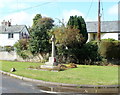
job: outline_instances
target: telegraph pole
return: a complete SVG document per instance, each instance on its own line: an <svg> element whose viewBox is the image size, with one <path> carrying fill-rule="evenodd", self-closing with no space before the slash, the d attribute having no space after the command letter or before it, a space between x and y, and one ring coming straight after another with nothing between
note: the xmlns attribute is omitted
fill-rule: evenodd
<svg viewBox="0 0 120 95"><path fill-rule="evenodd" d="M98 28L97 37L98 43L100 43L101 37L101 19L100 6L100 0L98 0Z"/></svg>

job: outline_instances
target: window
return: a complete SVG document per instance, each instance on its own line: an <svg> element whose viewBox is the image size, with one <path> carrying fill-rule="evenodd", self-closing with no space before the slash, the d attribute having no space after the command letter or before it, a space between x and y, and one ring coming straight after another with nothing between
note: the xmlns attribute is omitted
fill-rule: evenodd
<svg viewBox="0 0 120 95"><path fill-rule="evenodd" d="M118 35L118 40L120 40L120 32Z"/></svg>
<svg viewBox="0 0 120 95"><path fill-rule="evenodd" d="M13 38L13 33L8 33L8 38Z"/></svg>
<svg viewBox="0 0 120 95"><path fill-rule="evenodd" d="M96 40L96 34L93 34L93 40Z"/></svg>

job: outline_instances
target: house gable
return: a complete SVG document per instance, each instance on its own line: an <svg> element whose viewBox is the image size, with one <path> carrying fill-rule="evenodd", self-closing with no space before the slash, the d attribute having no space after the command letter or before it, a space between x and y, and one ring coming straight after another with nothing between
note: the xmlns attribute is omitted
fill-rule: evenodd
<svg viewBox="0 0 120 95"><path fill-rule="evenodd" d="M26 25L11 25L11 24L8 20L8 22L3 21L1 26L0 27L0 46L9 46L7 45L13 46L15 43L16 42L20 39L23 38L28 38L29 37L29 33L27 28Z"/></svg>

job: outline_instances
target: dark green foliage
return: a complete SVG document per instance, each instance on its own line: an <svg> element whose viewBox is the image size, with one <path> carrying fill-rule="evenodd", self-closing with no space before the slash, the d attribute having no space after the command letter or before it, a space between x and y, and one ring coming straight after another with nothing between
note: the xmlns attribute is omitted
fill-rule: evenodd
<svg viewBox="0 0 120 95"><path fill-rule="evenodd" d="M82 64L94 64L94 62L99 61L101 61L102 60L100 54L98 52L98 47L97 42L89 42L85 44L84 45L80 50L79 48L79 53L77 57L79 58L79 62Z"/></svg>
<svg viewBox="0 0 120 95"><path fill-rule="evenodd" d="M109 61L118 60L119 62L120 58L120 41L116 41L112 39L105 39L107 40L102 40L100 44L100 54Z"/></svg>
<svg viewBox="0 0 120 95"><path fill-rule="evenodd" d="M29 48L32 53L32 54L45 53L49 52L50 48L51 44L50 46L49 39L50 39L48 33L47 35L47 30L42 26L37 26L33 28L32 31L34 32L31 32L30 36L31 36L29 44L31 46Z"/></svg>
<svg viewBox="0 0 120 95"><path fill-rule="evenodd" d="M84 42L85 44L88 38L88 35L86 27L86 24L83 18L81 17L83 16L70 16L70 18L67 24L69 26L72 28L75 28L80 30L80 34L82 34L82 35L84 38L83 44Z"/></svg>
<svg viewBox="0 0 120 95"><path fill-rule="evenodd" d="M102 59L102 58L98 52L98 47L97 42L91 42L84 44L82 47L78 48L76 47L67 49L64 47L59 47L59 54L60 54L58 59L59 59L60 62L67 63L74 62L72 63L83 64L95 65L93 64L97 61L101 61Z"/></svg>
<svg viewBox="0 0 120 95"><path fill-rule="evenodd" d="M49 42L50 37L49 35L49 31L54 25L53 24L54 20L53 22L52 18L47 17L43 17L42 19L42 16L37 14L34 19L36 22L35 21L36 25L35 23L31 29L30 35L29 48L29 49L33 55L41 54L42 58L44 54L45 56L45 54L50 52L51 48L51 46Z"/></svg>
<svg viewBox="0 0 120 95"><path fill-rule="evenodd" d="M33 19L33 28L38 22L38 20L42 18L41 14L36 14L36 15Z"/></svg>

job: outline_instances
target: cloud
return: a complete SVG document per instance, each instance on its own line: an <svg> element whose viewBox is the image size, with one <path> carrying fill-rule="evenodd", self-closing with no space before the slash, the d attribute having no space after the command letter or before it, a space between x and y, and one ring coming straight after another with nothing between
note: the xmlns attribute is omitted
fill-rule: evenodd
<svg viewBox="0 0 120 95"><path fill-rule="evenodd" d="M75 15L79 16L83 16L84 18L84 14L78 10L74 9L69 11L67 10L63 11L63 18L65 22L66 22L69 20L70 16L75 16Z"/></svg>
<svg viewBox="0 0 120 95"><path fill-rule="evenodd" d="M15 5L11 5L10 8L15 9L24 9L30 7L26 4L13 4Z"/></svg>
<svg viewBox="0 0 120 95"><path fill-rule="evenodd" d="M110 8L108 9L108 13L111 15L118 15L118 4L114 5Z"/></svg>
<svg viewBox="0 0 120 95"><path fill-rule="evenodd" d="M5 21L10 20L11 20L12 24L12 25L16 25L16 24L20 25L24 25L31 26L32 24L32 19L34 18L35 14L29 14L25 12L17 12L19 13L14 13L4 17L4 18L1 19L3 20L7 20Z"/></svg>
<svg viewBox="0 0 120 95"><path fill-rule="evenodd" d="M30 14L26 12L16 12L18 13L14 13L6 16L5 17L0 19L0 23L1 22L4 20L9 21L7 20L11 20L12 24L13 25L17 25L15 24L19 25L23 25L32 26L33 20L34 16L35 18L36 13L32 14ZM50 17L45 14L42 14L42 17Z"/></svg>

